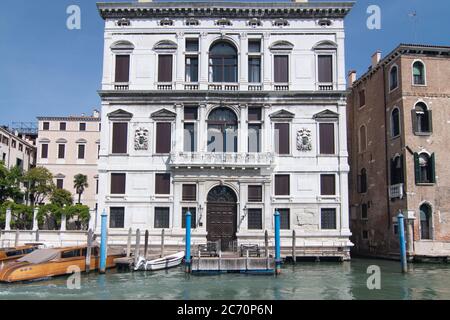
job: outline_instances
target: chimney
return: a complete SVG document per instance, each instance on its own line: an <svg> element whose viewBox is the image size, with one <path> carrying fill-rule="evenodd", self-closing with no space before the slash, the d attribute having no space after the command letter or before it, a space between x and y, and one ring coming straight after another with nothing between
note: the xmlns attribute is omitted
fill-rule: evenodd
<svg viewBox="0 0 450 320"><path fill-rule="evenodd" d="M347 88L351 88L353 84L356 80L356 78L357 74L355 70L351 70L348 72L347 79Z"/></svg>
<svg viewBox="0 0 450 320"><path fill-rule="evenodd" d="M378 50L372 55L371 60L372 64L371 62L372 69L380 62L381 58L381 51Z"/></svg>

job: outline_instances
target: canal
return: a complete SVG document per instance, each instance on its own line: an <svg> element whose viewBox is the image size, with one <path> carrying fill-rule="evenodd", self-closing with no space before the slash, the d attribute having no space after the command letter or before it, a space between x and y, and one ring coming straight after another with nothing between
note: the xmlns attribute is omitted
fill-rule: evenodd
<svg viewBox="0 0 450 320"><path fill-rule="evenodd" d="M135 299L141 300L178 299L186 300L211 299L237 300L242 299L256 300L261 299L320 299L450 299L450 265L440 264L413 264L408 274L403 275L399 272L400 267L397 261L355 259L350 262L339 263L333 262L302 262L295 266L288 264L283 266L282 275L278 277L230 274L210 276L189 276L184 273L182 268L152 273L118 273L112 270L102 277L95 273L81 276L81 289L71 290L67 288L65 277L36 282L20 284L0 284L0 299L31 299L35 300L68 299L93 299L112 300ZM372 265L380 267L381 290L369 290L366 283L369 276L366 269Z"/></svg>

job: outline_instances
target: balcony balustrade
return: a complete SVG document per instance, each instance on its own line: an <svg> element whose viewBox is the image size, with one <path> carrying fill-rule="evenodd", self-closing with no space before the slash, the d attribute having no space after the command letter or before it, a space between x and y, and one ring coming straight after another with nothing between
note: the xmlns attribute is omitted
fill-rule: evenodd
<svg viewBox="0 0 450 320"><path fill-rule="evenodd" d="M273 165L275 160L275 154L270 152L264 153L226 153L204 152L172 152L170 159L170 165L176 167L233 167L247 167L252 168L269 167Z"/></svg>
<svg viewBox="0 0 450 320"><path fill-rule="evenodd" d="M239 84L235 83L211 83L213 84L209 84L209 90L214 91L238 91L239 89Z"/></svg>
<svg viewBox="0 0 450 320"><path fill-rule="evenodd" d="M402 199L404 195L404 184L402 183L398 184L397 184L389 186L389 193L390 199L394 199L397 198Z"/></svg>
<svg viewBox="0 0 450 320"><path fill-rule="evenodd" d="M129 90L129 84L127 83L115 83L114 86L114 90L120 91L124 91Z"/></svg>
<svg viewBox="0 0 450 320"><path fill-rule="evenodd" d="M333 91L334 88L334 84L332 83L319 83L318 86L318 90L321 91Z"/></svg>

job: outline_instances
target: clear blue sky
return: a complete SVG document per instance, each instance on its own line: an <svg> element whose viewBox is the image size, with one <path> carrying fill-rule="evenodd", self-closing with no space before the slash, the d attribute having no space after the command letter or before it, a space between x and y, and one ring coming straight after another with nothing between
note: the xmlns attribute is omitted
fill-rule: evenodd
<svg viewBox="0 0 450 320"><path fill-rule="evenodd" d="M97 13L95 0L2 0L0 14L0 124L9 124L13 121L35 121L38 115L66 115L90 113L94 107L100 107L100 100L97 94L101 82L103 39L103 22ZM402 42L450 45L450 0L357 0L355 6L346 21L346 53L347 69L356 69L359 75L368 69L371 54L379 48L385 55ZM380 5L382 12L382 30L368 30L366 26L367 7L372 4ZM66 28L66 8L73 4L79 5L81 9L82 29L71 31ZM413 21L407 14L417 11L415 29Z"/></svg>

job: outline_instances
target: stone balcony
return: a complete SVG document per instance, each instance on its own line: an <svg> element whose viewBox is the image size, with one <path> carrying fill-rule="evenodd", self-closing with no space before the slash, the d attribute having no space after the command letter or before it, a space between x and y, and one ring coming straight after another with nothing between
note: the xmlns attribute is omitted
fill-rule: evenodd
<svg viewBox="0 0 450 320"><path fill-rule="evenodd" d="M402 199L404 195L404 184L402 183L398 184L397 184L389 186L389 195L390 199L396 199L394 198Z"/></svg>
<svg viewBox="0 0 450 320"><path fill-rule="evenodd" d="M170 166L177 168L181 167L220 168L255 168L270 167L274 165L275 159L275 154L270 152L264 153L225 153L203 152L172 152L170 159Z"/></svg>

